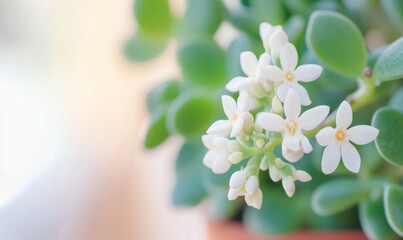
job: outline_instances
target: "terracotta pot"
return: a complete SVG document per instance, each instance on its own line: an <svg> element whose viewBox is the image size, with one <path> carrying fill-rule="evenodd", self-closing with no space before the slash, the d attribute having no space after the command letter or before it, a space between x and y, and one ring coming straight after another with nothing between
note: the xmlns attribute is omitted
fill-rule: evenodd
<svg viewBox="0 0 403 240"><path fill-rule="evenodd" d="M241 223L231 222L210 222L208 226L208 232L209 240L295 240L351 240L366 240L366 237L362 231L314 231L306 230L286 235L280 236L262 236L254 235L244 227Z"/></svg>

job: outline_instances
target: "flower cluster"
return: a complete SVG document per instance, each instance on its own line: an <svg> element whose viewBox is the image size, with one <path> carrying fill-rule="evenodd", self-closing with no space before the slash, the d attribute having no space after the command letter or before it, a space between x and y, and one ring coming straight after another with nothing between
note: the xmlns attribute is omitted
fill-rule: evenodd
<svg viewBox="0 0 403 240"><path fill-rule="evenodd" d="M298 66L298 54L294 45L288 41L288 37L281 26L273 26L268 23L261 23L260 28L260 35L265 51L259 58L249 51L241 53L240 58L241 67L246 76L239 76L230 80L226 86L227 91L240 94L237 101L228 95L222 96L222 103L225 114L228 119L215 121L202 138L204 145L209 149L204 159L204 164L218 174L222 174L228 171L232 164L243 163L240 170L233 173L229 185L228 199L233 200L240 196L244 196L247 204L256 208L261 208L263 197L262 191L259 187L259 174L268 170L270 178L275 182L282 180L283 188L289 197L293 196L295 189L295 181L307 182L311 180L311 176L307 172L295 169L291 164L298 161L313 150L309 138L316 134L316 139L319 145L326 147L322 159L322 171L326 174L332 173L337 167L341 159L348 170L357 173L360 168L360 155L350 141L356 144L366 144L374 140L378 134L378 130L370 126L362 125L348 128L352 122L352 110L350 104L345 101L341 103L336 115L336 128L329 127L329 106L320 106L312 107L301 114L301 106L311 106L311 100L307 91L301 84L314 81L321 75L322 67L314 64L307 64ZM282 156L276 156L273 151L280 144Z"/></svg>

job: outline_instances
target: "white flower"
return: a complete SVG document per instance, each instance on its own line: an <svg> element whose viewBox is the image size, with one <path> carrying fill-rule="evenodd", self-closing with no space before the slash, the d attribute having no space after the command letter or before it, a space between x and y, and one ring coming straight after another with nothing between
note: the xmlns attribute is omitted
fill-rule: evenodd
<svg viewBox="0 0 403 240"><path fill-rule="evenodd" d="M316 136L318 143L322 146L326 146L322 159L322 169L323 173L328 174L332 173L338 167L341 157L344 164L348 170L355 173L359 172L361 160L358 152L354 146L350 142L360 145L366 144L374 140L378 136L379 130L371 126L365 125L359 125L346 129L352 124L352 110L350 104L344 100L337 111L336 120L336 128L327 127L321 130Z"/></svg>
<svg viewBox="0 0 403 240"><path fill-rule="evenodd" d="M307 182L311 180L312 178L308 173L302 170L296 170L292 165L284 163L281 159L277 158L275 161L275 164L269 166L269 174L271 178L274 182L279 182L282 178L282 184L284 189L286 193L289 197L292 197L295 191L295 181Z"/></svg>
<svg viewBox="0 0 403 240"><path fill-rule="evenodd" d="M259 187L259 181L257 175L249 175L247 168L233 173L230 179L229 185L230 187L228 194L228 200L235 200L239 196L245 196L245 200L248 205L258 209L260 209L262 204L263 197L261 189Z"/></svg>
<svg viewBox="0 0 403 240"><path fill-rule="evenodd" d="M243 77L239 76L234 78L226 85L226 89L232 92L245 91L259 98L265 97L267 91L271 90L271 84L264 81L264 77L261 71L262 67L267 66L271 64L270 55L267 53L262 54L259 58L259 61L256 57L252 52L247 51L241 53L240 57L241 67L243 71L247 77ZM265 83L264 87L261 83Z"/></svg>
<svg viewBox="0 0 403 240"><path fill-rule="evenodd" d="M276 66L264 66L261 70L264 75L266 79L280 84L277 89L277 95L282 102L284 102L289 89L294 89L298 94L301 100L302 105L306 106L311 104L311 101L307 92L305 88L301 86L298 82L310 82L316 80L320 75L323 69L318 65L312 64L308 64L302 65L297 68L298 58L298 54L296 48L290 43L286 43L281 49L280 53L280 57L281 69Z"/></svg>
<svg viewBox="0 0 403 240"><path fill-rule="evenodd" d="M329 106L318 106L306 111L300 116L301 108L300 100L296 92L292 89L290 89L285 100L284 107L285 119L278 115L277 114L264 112L259 114L257 117L256 124L268 131L280 132L283 134L282 149L283 155L288 161L294 162L298 160L302 157L301 152L308 153L312 151L312 147L306 136L304 136L302 131L308 131L313 129L316 127L325 119L329 112Z"/></svg>
<svg viewBox="0 0 403 240"><path fill-rule="evenodd" d="M236 103L232 97L226 95L222 96L222 101L223 109L225 113L229 120L219 120L213 123L207 131L208 134L212 135L229 136L234 137L240 135L244 130L248 130L252 127L253 123L253 115L249 111L249 96L245 93L241 93Z"/></svg>
<svg viewBox="0 0 403 240"><path fill-rule="evenodd" d="M207 167L211 168L214 173L218 174L222 174L228 171L231 166L231 164L235 164L240 162L243 158L243 154L240 150L239 144L235 141L219 136L209 135L203 135L202 138L203 143L209 150L204 157L203 162Z"/></svg>
<svg viewBox="0 0 403 240"><path fill-rule="evenodd" d="M271 50L273 50L280 49L284 44L288 42L288 38L287 34L283 31L282 27L278 25L277 26L273 26L270 24L265 22L260 24L260 36L264 47L266 51L267 52Z"/></svg>

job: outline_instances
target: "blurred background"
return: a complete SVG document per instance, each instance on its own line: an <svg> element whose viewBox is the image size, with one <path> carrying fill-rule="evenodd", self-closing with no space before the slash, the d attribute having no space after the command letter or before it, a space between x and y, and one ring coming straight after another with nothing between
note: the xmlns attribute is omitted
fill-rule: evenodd
<svg viewBox="0 0 403 240"><path fill-rule="evenodd" d="M139 65L127 61L122 50L125 43L136 27L133 19L132 0L113 1L77 0L0 0L0 238L9 240L26 239L163 239L204 239L203 213L196 209L174 210L170 202L173 177L173 160L181 140L173 139L163 146L163 154L143 150L141 132L148 117L145 111L144 100L146 92L166 76L177 74L178 68L175 63L173 42L156 61ZM175 11L183 12L183 2L174 0Z"/></svg>

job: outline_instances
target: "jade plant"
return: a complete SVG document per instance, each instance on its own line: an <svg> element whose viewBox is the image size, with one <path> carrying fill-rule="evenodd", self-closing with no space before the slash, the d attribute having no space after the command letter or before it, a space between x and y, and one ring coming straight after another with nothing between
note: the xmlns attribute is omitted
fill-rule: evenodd
<svg viewBox="0 0 403 240"><path fill-rule="evenodd" d="M254 232L265 234L284 234L304 228L321 230L362 229L370 239L398 239L403 236L403 39L403 1L397 0L340 1L336 0L312 0L308 1L286 0L245 0L239 1L201 0L187 0L184 16L174 16L167 0L136 0L134 9L138 27L135 35L127 43L125 50L126 56L133 61L146 61L157 57L173 38L177 43L177 58L182 74L151 89L146 102L151 118L144 142L146 148L156 148L172 135L181 135L184 141L177 155L176 164L177 179L173 191L173 203L177 206L193 206L208 198L212 218L241 221ZM229 44L219 40L228 32L236 32Z"/></svg>

